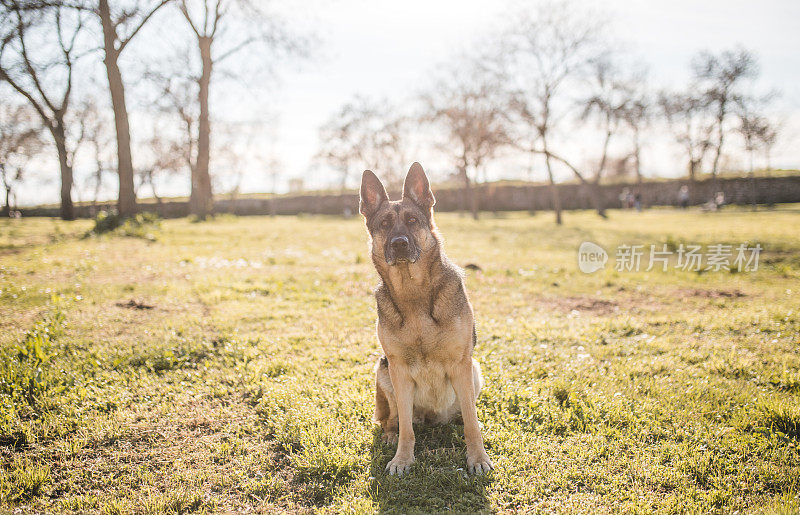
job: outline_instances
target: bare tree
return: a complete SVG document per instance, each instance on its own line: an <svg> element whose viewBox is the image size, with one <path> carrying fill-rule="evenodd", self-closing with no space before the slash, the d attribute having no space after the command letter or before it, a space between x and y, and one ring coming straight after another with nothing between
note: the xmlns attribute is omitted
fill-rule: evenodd
<svg viewBox="0 0 800 515"><path fill-rule="evenodd" d="M737 100L741 97L740 86L745 79L756 77L758 72L756 57L749 51L742 48L724 51L717 55L709 52L702 52L695 57L692 63L694 77L703 96L703 100L713 110L715 118L715 137L713 143L714 155L711 174L716 179L726 133L728 129L726 123Z"/></svg>
<svg viewBox="0 0 800 515"><path fill-rule="evenodd" d="M736 131L743 139L745 150L748 155L749 168L748 168L751 181L751 201L754 211L756 208L757 200L754 164L754 153L774 141L776 132L769 120L762 113L763 108L771 101L772 95L758 98L747 95L738 97L735 108L735 113L739 121Z"/></svg>
<svg viewBox="0 0 800 515"><path fill-rule="evenodd" d="M201 111L194 88L198 81L191 75L190 54L178 52L158 70L148 71L145 76L157 87L153 104L158 112L172 117L176 115L177 127L171 126L159 132L161 139L167 138L169 145L155 154L164 156L157 161L171 161L169 169L176 170L187 169L190 173L193 194L198 195L199 140ZM259 143L263 143L261 130L265 122L244 124L240 123L232 124L217 123L215 145L209 139L209 154L218 157L214 162L222 163L205 172L210 182L207 189L208 193L233 182L230 193L235 197L237 188L243 177L252 149ZM155 136L150 141L150 154L154 152ZM205 204L206 214L211 212L211 205ZM202 220L202 215L194 211L194 215ZM141 168L142 173L146 172L151 166ZM171 159L166 154L172 154L178 161ZM161 175L169 168L162 166Z"/></svg>
<svg viewBox="0 0 800 515"><path fill-rule="evenodd" d="M599 216L606 217L605 206L598 190L600 181L606 169L608 158L609 146L613 137L617 134L621 126L625 121L629 110L632 97L631 87L620 78L620 71L607 55L592 60L590 64L591 72L592 94L583 101L583 111L580 117L584 120L595 118L602 132L602 150L600 159L591 184L594 204Z"/></svg>
<svg viewBox="0 0 800 515"><path fill-rule="evenodd" d="M154 134L147 145L151 154L158 155L171 152L177 157L183 166L173 163L175 170L184 167L189 170L193 189L196 175L197 129L199 115L197 102L191 87L194 81L189 71L189 55L181 54L173 57L167 64L168 71L149 70L144 76L156 86L156 95L152 102L158 112L170 116L177 115L178 128L164 127L154 130ZM160 138L156 137L155 131L161 134ZM152 167L145 165L144 170ZM161 138L161 142L155 141Z"/></svg>
<svg viewBox="0 0 800 515"><path fill-rule="evenodd" d="M768 174L772 171L771 158L772 151L778 139L780 132L780 128L778 124L774 123L770 123L763 132L759 133L761 147L764 153L766 172Z"/></svg>
<svg viewBox="0 0 800 515"><path fill-rule="evenodd" d="M152 136L143 142L142 148L143 152L147 157L144 163L135 171L138 179L137 196L145 185L149 186L154 199L159 206L163 202L158 193L156 184L160 178L176 173L186 166L185 151L183 147L184 142L180 139L170 138L167 130L162 130L158 127L154 127Z"/></svg>
<svg viewBox="0 0 800 515"><path fill-rule="evenodd" d="M533 10L517 13L513 27L502 37L505 54L510 56L508 76L515 92L515 99L512 106L522 126L528 128L528 135L515 139L517 146L533 154L544 156L549 181L551 186L552 202L557 224L562 224L560 196L554 175L553 162L560 162L572 171L583 184L587 182L577 168L564 158L554 153L553 139L561 121L566 118L564 111L571 107L568 98L571 86L584 75L588 64L602 49L602 24L586 15L575 10L574 5L566 1L548 1L538 4ZM520 143L527 137L528 144Z"/></svg>
<svg viewBox="0 0 800 515"><path fill-rule="evenodd" d="M124 83L119 65L119 58L132 40L151 19L157 11L167 4L171 0L139 0L125 5L116 1L113 7L108 0L97 0L97 4L89 3L82 7L93 12L99 20L102 29L104 57L103 61L106 71L114 116L117 145L117 168L119 180L118 213L123 216L130 216L136 212L136 198L134 186L134 170L131 152L131 139Z"/></svg>
<svg viewBox="0 0 800 515"><path fill-rule="evenodd" d="M478 219L478 200L474 187L478 175L488 163L509 140L500 81L476 63L465 59L464 64L448 72L436 85L433 90L423 96L425 111L423 118L432 122L442 129L444 140L439 143L440 150L451 158L464 185L464 207L468 206L474 219Z"/></svg>
<svg viewBox="0 0 800 515"><path fill-rule="evenodd" d="M84 16L82 12L45 2L41 3L21 2L14 0L1 0L0 9L0 80L9 84L14 90L25 98L41 119L53 139L58 154L61 182L61 217L67 221L75 218L72 196L73 182L73 158L77 145L75 138L71 138L69 129L75 65L80 56L80 39L84 26Z"/></svg>
<svg viewBox="0 0 800 515"><path fill-rule="evenodd" d="M605 176L609 178L627 179L631 176L636 176L634 153L632 152L627 155L616 157L610 157L608 160Z"/></svg>
<svg viewBox="0 0 800 515"><path fill-rule="evenodd" d="M214 146L212 150L216 163L211 174L214 191L224 192L230 200L229 208L231 212L235 212L237 199L241 191L241 185L248 171L261 170L273 144L272 135L270 131L271 126L268 121L258 121L245 123L238 122L228 123L218 123L215 130Z"/></svg>
<svg viewBox="0 0 800 515"><path fill-rule="evenodd" d="M84 148L89 148L91 153L91 160L93 164L90 174L86 179L86 184L91 187L92 194L91 199L92 210L96 210L98 200L105 176L114 173L111 156L113 149L113 133L111 129L111 121L93 99L89 98L79 104L78 112L84 144Z"/></svg>
<svg viewBox="0 0 800 515"><path fill-rule="evenodd" d="M9 216L12 208L11 198L14 197L16 205L16 196L13 191L15 187L24 177L26 165L30 159L40 152L43 142L40 136L42 126L37 121L37 115L28 107L24 105L3 104L0 108L0 175L5 193L5 202L0 212L1 216Z"/></svg>
<svg viewBox="0 0 800 515"><path fill-rule="evenodd" d="M754 165L754 154L762 138L759 136L768 129L768 122L763 118L753 113L744 112L740 116L740 124L737 128L737 130L744 140L746 150L749 160L749 171L751 186L751 202L754 211L757 204Z"/></svg>
<svg viewBox="0 0 800 515"><path fill-rule="evenodd" d="M262 4L248 0L179 0L180 11L197 39L201 68L196 80L197 86L198 117L196 141L196 153L193 158L190 211L203 220L213 209L212 183L209 171L211 144L211 129L209 100L212 72L219 64L248 47L256 45L274 54L284 52L291 55L302 55L307 49L307 41L295 34L290 33L284 20L274 12L267 12Z"/></svg>
<svg viewBox="0 0 800 515"><path fill-rule="evenodd" d="M741 106L738 114L739 124L736 129L741 136L744 142L745 149L748 155L749 166L748 170L751 175L754 173L754 154L758 150L765 140L770 138L771 125L765 117L757 113L752 111L746 106Z"/></svg>
<svg viewBox="0 0 800 515"><path fill-rule="evenodd" d="M226 11L223 9L222 0L211 1L203 0L201 4L202 18L197 14L194 18L188 1L180 0L180 11L197 38L197 43L201 61L201 70L200 75L197 79L198 91L198 105L199 109L196 140L196 155L189 158L193 161L191 171L190 212L203 220L213 209L213 195L211 179L209 173L210 151L210 132L209 96L211 77L214 61L212 57L212 47L220 22Z"/></svg>
<svg viewBox="0 0 800 515"><path fill-rule="evenodd" d="M319 130L320 147L314 159L326 164L339 172L341 189L346 189L351 172L366 169L379 170L387 177L390 189L402 186L402 171L409 160L409 118L399 113L386 100L374 102L362 97L357 97L341 107Z"/></svg>
<svg viewBox="0 0 800 515"><path fill-rule="evenodd" d="M641 143L642 134L647 128L651 121L652 112L651 98L646 90L646 73L643 71L634 74L632 78L627 82L629 92L629 96L626 107L622 114L622 118L625 124L630 131L631 135L632 151L630 156L633 160L634 168L638 185L642 183L641 160Z"/></svg>
<svg viewBox="0 0 800 515"><path fill-rule="evenodd" d="M668 93L662 92L659 97L658 103L671 130L677 143L684 148L688 162L688 174L690 183L694 183L698 172L709 150L713 145L712 140L714 128L714 124L709 115L707 105L702 98L690 92L684 93Z"/></svg>

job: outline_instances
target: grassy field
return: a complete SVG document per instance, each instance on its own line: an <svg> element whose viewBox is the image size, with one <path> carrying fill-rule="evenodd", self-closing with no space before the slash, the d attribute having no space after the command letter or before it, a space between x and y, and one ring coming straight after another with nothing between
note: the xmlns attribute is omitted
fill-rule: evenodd
<svg viewBox="0 0 800 515"><path fill-rule="evenodd" d="M378 279L368 258L363 221L320 217L220 218L203 224L175 219L134 231L84 237L92 223L36 219L0 220L0 511L47 512L416 511L797 512L800 508L800 207L786 206L773 210L611 212L606 222L589 212L567 213L564 227L554 227L551 213L487 217L477 222L451 214L437 217L452 260L481 267L467 272L467 286L477 314L477 354L487 381L477 406L496 471L481 477L467 476L461 426L417 427L416 462L409 477L389 477L382 470L393 454L372 423L373 365L379 355L372 290ZM618 244L745 244L763 246L758 272L615 272L613 250ZM577 269L577 246L588 239L612 252L607 269L588 276Z"/></svg>

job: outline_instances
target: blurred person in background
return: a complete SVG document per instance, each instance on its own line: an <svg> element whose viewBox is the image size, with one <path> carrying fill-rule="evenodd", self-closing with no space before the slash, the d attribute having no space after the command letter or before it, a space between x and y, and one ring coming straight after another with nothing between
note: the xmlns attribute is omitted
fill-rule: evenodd
<svg viewBox="0 0 800 515"><path fill-rule="evenodd" d="M688 186L682 185L679 191L678 198L679 204L682 209L687 209L689 202L689 191Z"/></svg>

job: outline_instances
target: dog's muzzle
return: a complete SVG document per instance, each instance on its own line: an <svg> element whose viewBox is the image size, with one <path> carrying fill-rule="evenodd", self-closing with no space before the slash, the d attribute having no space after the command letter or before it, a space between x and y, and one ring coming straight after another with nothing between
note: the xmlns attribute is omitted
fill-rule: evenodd
<svg viewBox="0 0 800 515"><path fill-rule="evenodd" d="M386 260L389 265L393 265L399 262L408 262L412 263L416 262L419 256L419 250L407 236L402 235L390 238L386 247L385 252Z"/></svg>

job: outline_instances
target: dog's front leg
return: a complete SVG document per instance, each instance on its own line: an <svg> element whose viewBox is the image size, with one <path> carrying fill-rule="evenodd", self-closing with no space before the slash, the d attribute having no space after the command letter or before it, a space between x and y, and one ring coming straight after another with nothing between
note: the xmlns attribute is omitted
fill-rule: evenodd
<svg viewBox="0 0 800 515"><path fill-rule="evenodd" d="M414 383L406 364L390 360L389 365L389 371L395 395L398 413L399 433L398 446L394 458L387 464L386 469L390 474L402 475L408 472L414 460L414 453L415 439L412 422L413 413Z"/></svg>
<svg viewBox="0 0 800 515"><path fill-rule="evenodd" d="M493 465L485 450L480 428L480 424L477 416L475 386L473 372L473 363L471 358L467 357L452 368L451 379L454 389L459 400L464 426L464 433L467 450L467 468L472 473L483 473L493 469Z"/></svg>

